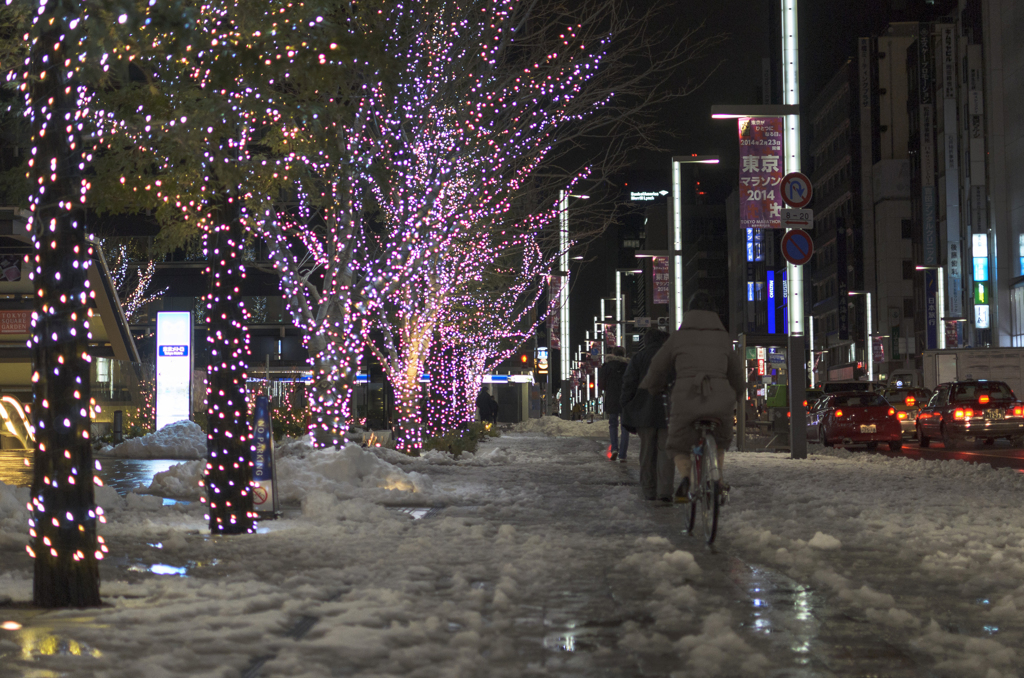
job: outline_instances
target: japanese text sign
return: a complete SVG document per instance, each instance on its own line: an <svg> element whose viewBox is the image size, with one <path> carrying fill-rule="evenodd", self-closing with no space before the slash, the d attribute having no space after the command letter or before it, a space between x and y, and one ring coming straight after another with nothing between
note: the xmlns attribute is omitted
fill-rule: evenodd
<svg viewBox="0 0 1024 678"><path fill-rule="evenodd" d="M747 228L782 228L781 216L782 202L780 187L784 175L783 154L783 117L767 117L763 118L739 118L740 177L740 226Z"/></svg>

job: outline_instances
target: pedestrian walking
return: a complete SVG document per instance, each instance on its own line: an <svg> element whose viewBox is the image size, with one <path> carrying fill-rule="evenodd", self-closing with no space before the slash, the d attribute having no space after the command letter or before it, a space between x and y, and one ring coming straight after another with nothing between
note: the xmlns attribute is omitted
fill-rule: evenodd
<svg viewBox="0 0 1024 678"><path fill-rule="evenodd" d="M646 390L637 388L648 372L653 357L669 338L668 332L655 328L649 328L645 334L643 347L629 362L624 376L621 397L623 426L638 433L640 438L639 464L640 468L640 489L643 497L648 500L659 499L666 503L673 503L675 465L672 457L667 453L666 446L668 435L667 414L663 396L655 396Z"/></svg>
<svg viewBox="0 0 1024 678"><path fill-rule="evenodd" d="M496 426L499 407L497 402L489 392L489 388L486 385L481 387L476 398L476 405L481 422L489 422Z"/></svg>
<svg viewBox="0 0 1024 678"><path fill-rule="evenodd" d="M623 347L615 346L598 373L600 387L604 393L604 409L608 416L610 444L609 449L609 458L613 461L626 462L629 432L625 428L621 428L619 419L621 410L620 400L623 378L628 364Z"/></svg>

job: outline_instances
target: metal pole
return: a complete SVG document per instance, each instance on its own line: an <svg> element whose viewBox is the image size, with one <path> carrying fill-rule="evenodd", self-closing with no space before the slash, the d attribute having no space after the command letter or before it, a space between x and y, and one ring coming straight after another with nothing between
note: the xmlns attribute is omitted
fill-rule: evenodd
<svg viewBox="0 0 1024 678"><path fill-rule="evenodd" d="M559 223L560 270L562 274L559 285L560 297L559 317L560 377L564 383L569 384L571 368L571 362L569 296L570 285L569 266L569 233L568 210L568 193L562 189L559 194ZM562 419L570 419L570 408L569 387L564 387L561 392L562 408Z"/></svg>
<svg viewBox="0 0 1024 678"><path fill-rule="evenodd" d="M739 355L743 368L743 386L741 390L737 395L737 433L736 437L738 450L743 451L745 447L746 402L748 397L747 376L746 347L746 334L742 332L739 336Z"/></svg>
<svg viewBox="0 0 1024 678"><path fill-rule="evenodd" d="M809 367L810 381L810 388L815 388L815 352L813 324L813 317L807 323L809 339L809 353L810 363Z"/></svg>
<svg viewBox="0 0 1024 678"><path fill-rule="evenodd" d="M866 319L867 341L867 373L869 382L874 382L873 344L872 327L872 313L871 292L865 292L866 296Z"/></svg>
<svg viewBox="0 0 1024 678"><path fill-rule="evenodd" d="M673 292L673 298L669 310L669 326L670 332L674 332L682 321L683 313L683 305L682 236L681 211L682 190L681 179L681 166L679 162L673 161L672 166L672 237L670 257Z"/></svg>
<svg viewBox="0 0 1024 678"><path fill-rule="evenodd" d="M806 440L806 411L803 403L806 398L806 370L804 328L803 287L803 267L787 264L789 330L788 353L791 458L802 459L807 457ZM782 17L783 81L784 105L799 105L797 9L797 0L781 0ZM784 141L786 173L800 170L800 123L798 115L786 115Z"/></svg>
<svg viewBox="0 0 1024 678"><path fill-rule="evenodd" d="M938 275L938 287L937 285L938 298L937 305L938 309L939 329L937 345L940 350L946 348L945 325L945 307L944 272L943 267L939 266L937 271Z"/></svg>

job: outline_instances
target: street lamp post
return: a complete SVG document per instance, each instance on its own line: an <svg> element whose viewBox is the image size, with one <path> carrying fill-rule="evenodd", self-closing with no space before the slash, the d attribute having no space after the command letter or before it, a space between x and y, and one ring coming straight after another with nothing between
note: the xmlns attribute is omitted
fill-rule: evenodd
<svg viewBox="0 0 1024 678"><path fill-rule="evenodd" d="M587 195L572 194L560 189L559 196L559 264L562 274L560 289L559 328L559 334L560 376L563 381L568 378L570 367L570 320L569 293L570 289L569 262L569 250L570 246L569 229L569 198L590 199ZM569 400L568 389L563 389L561 399L562 419L568 419Z"/></svg>
<svg viewBox="0 0 1024 678"><path fill-rule="evenodd" d="M781 117L785 119L784 141L785 169L786 174L800 171L799 98L798 94L796 0L782 0L783 74L784 105L772 105L712 106L712 119L733 119L751 117ZM787 299L789 325L788 330L787 370L789 379L790 441L791 458L806 459L806 412L803 403L806 398L807 380L805 356L803 293L803 267L787 263L788 294ZM738 403L738 407L745 407L744 394Z"/></svg>
<svg viewBox="0 0 1024 678"><path fill-rule="evenodd" d="M682 176L681 165L686 164L719 164L721 158L711 155L694 155L690 156L672 156L672 210L671 214L672 232L670 267L670 272L672 284L672 302L669 309L669 323L672 330L677 329L683 317L683 276L682 253Z"/></svg>
<svg viewBox="0 0 1024 678"><path fill-rule="evenodd" d="M945 343L945 334L944 319L945 311L944 298L945 294L944 285L944 268L941 266L927 266L917 265L915 270L936 270L938 279L937 284L937 321L939 325L937 329L937 348L941 350L946 348Z"/></svg>
<svg viewBox="0 0 1024 678"><path fill-rule="evenodd" d="M872 311L871 293L867 291L849 291L848 296L865 295L866 297L866 359L868 382L874 382L873 357Z"/></svg>

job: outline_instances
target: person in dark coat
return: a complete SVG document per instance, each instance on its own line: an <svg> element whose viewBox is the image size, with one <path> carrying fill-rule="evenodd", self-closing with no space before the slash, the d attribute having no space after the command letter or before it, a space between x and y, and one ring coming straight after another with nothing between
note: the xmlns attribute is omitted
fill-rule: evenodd
<svg viewBox="0 0 1024 678"><path fill-rule="evenodd" d="M604 408L609 420L610 452L610 460L625 463L627 453L629 432L624 428L620 428L619 416L621 412L620 399L623 378L628 362L623 348L618 346L613 348L612 354L607 356L599 371L598 376L599 385L604 393Z"/></svg>
<svg viewBox="0 0 1024 678"><path fill-rule="evenodd" d="M724 454L733 438L733 418L738 394L745 388L743 361L734 349L729 336L717 313L714 298L705 291L698 291L691 298L679 328L653 357L648 372L639 387L659 396L671 386L671 410L669 418L669 435L666 446L683 479L675 495L682 500L689 491L692 447L699 441L700 433L693 424L701 419L718 419L721 423L714 434L718 447L718 462L723 488L729 488L724 478Z"/></svg>
<svg viewBox="0 0 1024 678"><path fill-rule="evenodd" d="M675 465L672 457L667 454L666 445L668 434L667 415L663 396L653 396L648 390L638 390L639 385L646 375L653 357L669 338L668 332L655 328L649 328L644 337L644 347L630 360L623 378L621 397L623 427L639 432L641 446L639 456L641 492L645 499L652 500L659 499L666 503L673 503Z"/></svg>
<svg viewBox="0 0 1024 678"><path fill-rule="evenodd" d="M491 394L487 386L482 386L476 398L476 405L481 422L489 422L496 425L499 407L497 402Z"/></svg>

